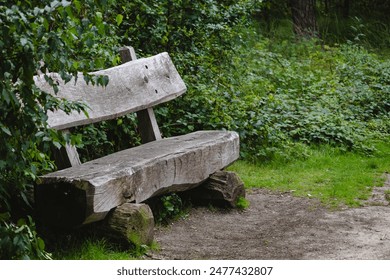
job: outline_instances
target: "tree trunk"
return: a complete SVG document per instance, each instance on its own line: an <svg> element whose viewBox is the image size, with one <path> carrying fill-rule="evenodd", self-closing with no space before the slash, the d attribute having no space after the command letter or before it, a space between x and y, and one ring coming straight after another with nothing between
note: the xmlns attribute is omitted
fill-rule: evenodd
<svg viewBox="0 0 390 280"><path fill-rule="evenodd" d="M295 34L301 37L314 37L318 36L318 28L316 19L315 8L316 0L290 0L290 4L291 8L293 25L294 31Z"/></svg>
<svg viewBox="0 0 390 280"><path fill-rule="evenodd" d="M329 0L324 0L324 5L325 13L328 14L330 9L330 5Z"/></svg>
<svg viewBox="0 0 390 280"><path fill-rule="evenodd" d="M343 7L343 16L344 18L348 18L349 17L350 5L350 1L348 0L344 0Z"/></svg>

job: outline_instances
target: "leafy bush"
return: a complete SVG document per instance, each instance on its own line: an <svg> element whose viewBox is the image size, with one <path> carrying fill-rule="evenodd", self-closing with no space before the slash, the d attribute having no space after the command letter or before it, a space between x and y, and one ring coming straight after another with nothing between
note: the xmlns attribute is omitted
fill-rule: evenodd
<svg viewBox="0 0 390 280"><path fill-rule="evenodd" d="M66 140L62 135L47 126L47 111L59 109L68 112L72 110L83 111L83 105L62 100L41 91L34 84L33 76L40 72L45 73L49 70L59 72L64 80L68 81L72 75L78 71L87 71L111 64L117 59L117 55L113 53L115 38L103 19L102 6L94 1L86 1L82 7L79 1L73 1L73 5L67 1L9 1L0 6L0 20L1 24L0 49L1 54L0 67L0 153L2 157L0 161L0 228L2 237L0 258L10 258L9 253L15 252L15 257L47 258L43 251L42 241L36 237L33 223L15 224L18 219L32 213L30 194L34 183L40 174L53 170L55 166L49 156L51 148L57 148L64 144ZM101 41L105 42L104 48L99 45ZM100 79L90 81L100 83Z"/></svg>
<svg viewBox="0 0 390 280"><path fill-rule="evenodd" d="M229 40L233 34L231 27L245 20L259 1L247 0L234 1L226 0L203 0L199 1L181 0L164 0L162 1L150 0L143 1L137 0L135 1L117 1L117 13L122 15L123 19L119 33L123 40L124 45L129 43L143 54L155 54L158 50L163 51L164 50L174 54L191 52L195 55L200 55L206 52L213 52L215 58L219 57L221 52L226 46L230 44Z"/></svg>
<svg viewBox="0 0 390 280"><path fill-rule="evenodd" d="M27 220L21 219L16 223L18 224L3 222L0 226L0 248L2 249L1 254L1 259L51 259L51 255L45 252L45 244L43 240L39 237L38 237L35 229L35 225L30 216L27 223Z"/></svg>
<svg viewBox="0 0 390 280"><path fill-rule="evenodd" d="M81 161L83 162L98 158L118 151L139 145L141 142L140 136L137 132L138 129L135 114L130 114L114 120L101 122L102 123L95 124L77 128L73 131L73 135L77 135L79 140L77 146Z"/></svg>
<svg viewBox="0 0 390 280"><path fill-rule="evenodd" d="M155 199L151 206L153 210L156 222L162 224L168 224L171 220L176 218L180 216L183 212L184 207L181 197L174 193L170 194L164 195Z"/></svg>
<svg viewBox="0 0 390 280"><path fill-rule="evenodd" d="M163 120L163 130L165 134L177 134L198 129L231 129L239 132L241 139L241 149L242 157L257 161L262 161L284 156L286 160L307 156L305 145L327 144L354 151L371 154L373 150L371 140L389 136L389 86L388 61L381 61L373 54L368 53L364 48L349 44L338 47L322 46L314 40L298 42L285 41L273 43L253 33L248 34L242 33L241 38L246 38L244 45L238 41L230 61L216 65L212 62L200 64L198 75L183 76L189 86L189 91L182 99L174 101L172 107L159 108L158 114Z"/></svg>

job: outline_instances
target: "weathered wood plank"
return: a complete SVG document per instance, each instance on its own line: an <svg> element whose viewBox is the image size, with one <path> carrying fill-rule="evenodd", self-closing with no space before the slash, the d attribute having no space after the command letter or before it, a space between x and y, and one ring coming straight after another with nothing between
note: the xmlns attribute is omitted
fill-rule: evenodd
<svg viewBox="0 0 390 280"><path fill-rule="evenodd" d="M59 90L56 96L72 101L81 101L87 104L90 109L88 110L89 118L82 113L74 112L68 115L62 111L48 112L48 120L49 126L58 130L115 118L131 112L135 112L173 99L181 95L186 91L186 87L167 53L162 53L152 57L137 59L112 68L91 73L93 75L105 75L109 77L109 83L106 87L87 85L81 73L77 76L77 82L73 79L69 82L65 84L57 73L53 73L47 74L58 84ZM49 93L54 94L52 87L46 81L43 74L34 77L35 83L39 88Z"/></svg>
<svg viewBox="0 0 390 280"><path fill-rule="evenodd" d="M154 112L152 107L137 111L138 125L142 143L147 143L153 141L162 139L161 135ZM137 56L133 47L124 47L120 49L120 53L122 64L133 60L137 60Z"/></svg>
<svg viewBox="0 0 390 280"><path fill-rule="evenodd" d="M148 143L141 146L123 151L74 167L52 173L41 177L41 184L36 187L36 197L39 215L48 216L46 220L59 219L53 223L61 223L61 219L70 224L75 224L70 215L74 215L65 204L53 203L54 198L57 201L67 199L71 197L73 211L78 211L83 224L103 219L111 209L127 201L143 202L151 197L169 192L184 191L197 186L215 172L229 165L239 157L239 138L237 133L222 131L199 131L185 135Z"/></svg>

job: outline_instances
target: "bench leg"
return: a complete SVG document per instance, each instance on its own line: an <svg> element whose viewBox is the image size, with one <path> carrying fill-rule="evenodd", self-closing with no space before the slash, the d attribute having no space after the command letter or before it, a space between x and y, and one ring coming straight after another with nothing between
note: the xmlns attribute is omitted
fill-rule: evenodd
<svg viewBox="0 0 390 280"><path fill-rule="evenodd" d="M245 191L244 184L237 174L233 172L227 171L218 171L213 174L200 186L185 192L185 196L189 198L196 203L205 204L213 204L219 206L226 206L234 208L236 207L237 202L240 197L245 197Z"/></svg>
<svg viewBox="0 0 390 280"><path fill-rule="evenodd" d="M154 218L151 210L148 205L144 204L128 203L124 203L111 211L107 216L102 229L106 234L109 237L122 244L127 245L139 246L144 245L152 245L154 234Z"/></svg>

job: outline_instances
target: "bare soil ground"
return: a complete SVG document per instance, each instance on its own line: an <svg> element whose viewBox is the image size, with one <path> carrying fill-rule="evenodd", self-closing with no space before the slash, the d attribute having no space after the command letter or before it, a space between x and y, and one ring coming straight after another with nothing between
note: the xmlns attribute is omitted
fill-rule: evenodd
<svg viewBox="0 0 390 280"><path fill-rule="evenodd" d="M156 259L283 259L291 260L300 259L357 259L390 260L390 206L385 191L390 189L390 175L387 173L387 181L384 187L374 189L372 198L366 202L364 207L352 208L330 211L315 199L294 197L289 193L277 193L262 189L252 189L247 191L247 198L251 203L249 208L243 211L233 210L210 209L210 207L199 207L191 209L188 217L179 220L166 227L156 227L155 238L162 250L149 254L149 258Z"/></svg>

